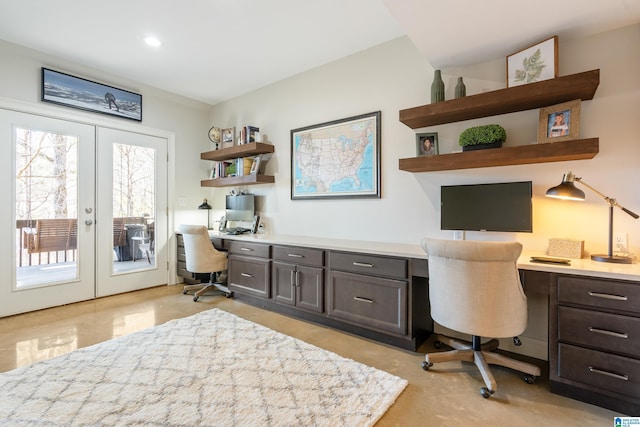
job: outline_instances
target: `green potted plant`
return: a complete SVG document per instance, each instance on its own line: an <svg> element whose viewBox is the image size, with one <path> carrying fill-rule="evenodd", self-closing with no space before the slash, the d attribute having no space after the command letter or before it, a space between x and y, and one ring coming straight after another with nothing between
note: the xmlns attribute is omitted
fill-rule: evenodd
<svg viewBox="0 0 640 427"><path fill-rule="evenodd" d="M491 125L486 125L469 128L465 130L460 134L459 143L463 151L466 151L489 148L500 148L506 140L506 132L504 128L496 124L489 124Z"/></svg>

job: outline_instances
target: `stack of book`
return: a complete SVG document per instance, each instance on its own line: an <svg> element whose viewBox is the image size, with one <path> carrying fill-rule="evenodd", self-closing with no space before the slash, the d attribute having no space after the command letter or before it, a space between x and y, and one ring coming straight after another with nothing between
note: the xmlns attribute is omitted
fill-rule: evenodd
<svg viewBox="0 0 640 427"><path fill-rule="evenodd" d="M246 144L256 142L260 142L259 129L258 127L250 126L245 126L241 128L240 135L239 144Z"/></svg>
<svg viewBox="0 0 640 427"><path fill-rule="evenodd" d="M214 161L210 176L211 179L215 179L228 177L248 175L251 173L251 168L254 161L253 158L237 158L237 159L225 161Z"/></svg>

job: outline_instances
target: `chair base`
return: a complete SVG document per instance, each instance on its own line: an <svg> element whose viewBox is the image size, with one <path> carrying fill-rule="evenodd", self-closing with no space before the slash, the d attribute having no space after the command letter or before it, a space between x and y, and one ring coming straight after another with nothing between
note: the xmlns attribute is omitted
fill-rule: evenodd
<svg viewBox="0 0 640 427"><path fill-rule="evenodd" d="M496 339L492 339L475 349L472 344L441 335L437 335L436 340L453 348L453 350L443 352L426 354L423 364L423 369L427 370L435 363L450 361L463 361L474 362L481 374L486 386L481 389L482 396L486 398L490 397L497 389L497 384L489 368L490 364L502 366L525 373L524 380L530 384L534 382L535 378L541 375L540 368L535 365L509 358L503 355L495 353L500 342ZM474 341L477 339L479 344L479 337L474 337Z"/></svg>
<svg viewBox="0 0 640 427"><path fill-rule="evenodd" d="M202 295L210 290L217 291L222 293L228 298L232 297L233 293L224 283L215 281L215 273L211 273L210 282L206 283L187 285L183 286L183 295L190 291L195 290L193 300L197 302L201 295Z"/></svg>

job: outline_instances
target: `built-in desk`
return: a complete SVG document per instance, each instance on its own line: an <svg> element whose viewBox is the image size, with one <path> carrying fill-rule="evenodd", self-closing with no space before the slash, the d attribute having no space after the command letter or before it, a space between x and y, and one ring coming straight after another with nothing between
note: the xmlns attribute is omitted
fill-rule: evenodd
<svg viewBox="0 0 640 427"><path fill-rule="evenodd" d="M261 307L320 323L389 344L415 351L434 330L429 313L428 278L428 257L419 244L405 244L263 234L228 235L211 231L210 236L217 246L229 249L229 286L239 299ZM530 256L545 254L524 251L518 262L523 285L530 301L542 299L548 310L548 319L534 318L530 309L530 323L548 323L548 354L551 391L631 415L640 414L640 264L625 265L594 262L589 259L573 260L570 266L530 262Z"/></svg>

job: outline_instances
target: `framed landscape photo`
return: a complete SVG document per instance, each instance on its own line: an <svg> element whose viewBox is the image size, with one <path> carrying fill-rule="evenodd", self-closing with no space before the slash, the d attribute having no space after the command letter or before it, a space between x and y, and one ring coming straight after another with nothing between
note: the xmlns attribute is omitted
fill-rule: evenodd
<svg viewBox="0 0 640 427"><path fill-rule="evenodd" d="M341 198L380 198L380 165L381 111L346 118L291 130L291 200Z"/></svg>
<svg viewBox="0 0 640 427"><path fill-rule="evenodd" d="M416 136L416 156L433 156L439 154L438 139L438 133L417 133Z"/></svg>
<svg viewBox="0 0 640 427"><path fill-rule="evenodd" d="M42 101L93 112L115 116L142 122L142 95L60 72L42 67L42 78L41 97Z"/></svg>
<svg viewBox="0 0 640 427"><path fill-rule="evenodd" d="M529 47L514 53L506 57L507 87L512 87L545 80L552 79L558 77L558 36L553 36L548 39Z"/></svg>
<svg viewBox="0 0 640 427"><path fill-rule="evenodd" d="M581 100L575 100L539 109L540 113L538 133L538 143L550 143L578 139L580 135L580 112Z"/></svg>

